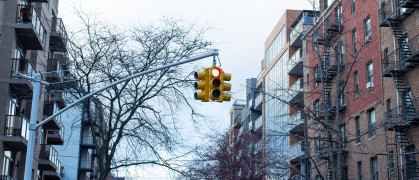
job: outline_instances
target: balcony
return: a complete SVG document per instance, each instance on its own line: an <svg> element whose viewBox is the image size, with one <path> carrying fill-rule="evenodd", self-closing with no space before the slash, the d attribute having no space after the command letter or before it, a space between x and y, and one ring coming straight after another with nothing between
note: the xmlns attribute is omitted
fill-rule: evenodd
<svg viewBox="0 0 419 180"><path fill-rule="evenodd" d="M50 101L54 101L58 106L61 110L62 109L66 107L65 94L63 91L59 90L51 90L50 99Z"/></svg>
<svg viewBox="0 0 419 180"><path fill-rule="evenodd" d="M262 133L262 129L263 125L262 120L262 115L260 116L255 120L255 124L254 128L255 132Z"/></svg>
<svg viewBox="0 0 419 180"><path fill-rule="evenodd" d="M93 161L91 156L88 153L85 157L81 157L80 160L79 167L79 171L84 172L93 172L94 170L94 161Z"/></svg>
<svg viewBox="0 0 419 180"><path fill-rule="evenodd" d="M46 137L47 144L52 145L63 145L64 143L64 133L63 129L59 130L47 130L47 139ZM61 127L63 127L61 123L60 122Z"/></svg>
<svg viewBox="0 0 419 180"><path fill-rule="evenodd" d="M253 109L261 111L262 109L263 96L261 92L258 93L254 95L256 95L255 100L255 108Z"/></svg>
<svg viewBox="0 0 419 180"><path fill-rule="evenodd" d="M25 5L17 4L16 20L17 24L15 28L16 35L24 48L31 50L43 50L45 45L46 37L46 32L37 13L35 9L32 5Z"/></svg>
<svg viewBox="0 0 419 180"><path fill-rule="evenodd" d="M392 74L395 74L400 75L405 73L409 70L414 68L419 62L419 35L417 35L413 38L408 40L408 46L410 50L410 54L409 52L404 52L399 48L398 48L394 51L386 56L382 57L382 61L383 77L392 77Z"/></svg>
<svg viewBox="0 0 419 180"><path fill-rule="evenodd" d="M307 33L313 24L313 17L311 17L303 15L300 19L297 19L291 27L291 31L289 37L291 43L290 46L295 47L302 47L302 40L303 38Z"/></svg>
<svg viewBox="0 0 419 180"><path fill-rule="evenodd" d="M0 178L2 180L16 180L16 179L8 175L1 175Z"/></svg>
<svg viewBox="0 0 419 180"><path fill-rule="evenodd" d="M95 146L93 140L93 136L89 135L85 135L81 137L81 141L80 145L82 148L86 148L90 149L95 148Z"/></svg>
<svg viewBox="0 0 419 180"><path fill-rule="evenodd" d="M288 66L289 66L288 70L288 74L293 75L303 75L303 64L302 53L302 49L300 48L292 55L288 62Z"/></svg>
<svg viewBox="0 0 419 180"><path fill-rule="evenodd" d="M301 111L297 111L296 113L292 114L289 118L289 127L288 131L291 132L295 133L299 132L303 132L304 128L304 120L303 115Z"/></svg>
<svg viewBox="0 0 419 180"><path fill-rule="evenodd" d="M286 95L286 100L290 103L301 103L303 101L304 91L304 85L303 78L299 78L289 89L288 93Z"/></svg>
<svg viewBox="0 0 419 180"><path fill-rule="evenodd" d="M400 5L396 6L396 5L392 6L393 3L389 1L382 6L378 11L379 22L380 26L384 27L388 27L390 26L389 22L396 21L400 21L410 15L413 11L419 7L419 1L415 0L400 0L398 4Z"/></svg>
<svg viewBox="0 0 419 180"><path fill-rule="evenodd" d="M57 161L57 170L53 171L43 171L44 177L44 179L53 180L61 180L61 163L58 159Z"/></svg>
<svg viewBox="0 0 419 180"><path fill-rule="evenodd" d="M4 136L0 138L3 142L4 146L14 150L20 150L18 151L26 150L28 141L29 131L29 120L27 120L24 116L10 115L6 115L5 124Z"/></svg>
<svg viewBox="0 0 419 180"><path fill-rule="evenodd" d="M262 140L260 140L255 143L254 144L254 154L257 154L262 153L263 148L262 144Z"/></svg>
<svg viewBox="0 0 419 180"><path fill-rule="evenodd" d="M32 94L32 88L31 81L30 81L26 79L15 77L20 73L31 77L35 77L34 76L36 72L34 67L29 59L17 59L13 58L12 61L12 66L10 83L14 85L12 87L11 85L11 90L20 97L20 93L23 96L27 96L28 94Z"/></svg>
<svg viewBox="0 0 419 180"><path fill-rule="evenodd" d="M50 145L42 144L40 146L40 152L38 165L40 170L46 170L53 171L57 171L58 167L59 164L60 166L60 163L57 156L59 156L58 155L57 151Z"/></svg>
<svg viewBox="0 0 419 180"><path fill-rule="evenodd" d="M384 114L386 122L386 129L391 130L405 128L415 125L419 124L419 115L416 111L419 107L419 98L415 98L417 99L413 99L411 103L405 105L401 105L389 111Z"/></svg>
<svg viewBox="0 0 419 180"><path fill-rule="evenodd" d="M343 28L342 25L342 16L337 13L332 13L334 14L330 14L327 18L326 16L325 22L325 26L326 30L327 31L329 36L333 36L337 34L332 32L338 32Z"/></svg>
<svg viewBox="0 0 419 180"><path fill-rule="evenodd" d="M44 104L43 115L43 119L45 119L59 111L58 105L54 102L52 101L45 101ZM55 130L60 130L61 128L61 120L60 116L58 116L49 121L45 124L42 126L46 129Z"/></svg>
<svg viewBox="0 0 419 180"><path fill-rule="evenodd" d="M53 51L60 52L66 52L67 50L66 45L67 47L67 42L68 40L67 35L64 24L61 18L53 18L52 20L52 24L50 38L51 36L50 43L50 47Z"/></svg>
<svg viewBox="0 0 419 180"><path fill-rule="evenodd" d="M64 70L59 59L53 56L54 57L49 57L48 61L46 77L46 80L51 83L55 83L63 80L64 78Z"/></svg>
<svg viewBox="0 0 419 180"><path fill-rule="evenodd" d="M297 162L301 160L304 156L304 147L302 146L302 142L300 142L302 141L298 142L294 144L289 147L289 152L288 161L293 162Z"/></svg>
<svg viewBox="0 0 419 180"><path fill-rule="evenodd" d="M253 131L254 129L253 125L253 121L251 119L248 124L249 131Z"/></svg>

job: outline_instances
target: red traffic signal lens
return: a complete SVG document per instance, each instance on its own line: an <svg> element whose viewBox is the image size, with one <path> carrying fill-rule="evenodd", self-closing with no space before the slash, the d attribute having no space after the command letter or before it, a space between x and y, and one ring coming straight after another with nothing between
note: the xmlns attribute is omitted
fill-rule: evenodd
<svg viewBox="0 0 419 180"><path fill-rule="evenodd" d="M211 75L216 78L217 76L218 78L221 74L221 69L217 68L213 68L211 71Z"/></svg>

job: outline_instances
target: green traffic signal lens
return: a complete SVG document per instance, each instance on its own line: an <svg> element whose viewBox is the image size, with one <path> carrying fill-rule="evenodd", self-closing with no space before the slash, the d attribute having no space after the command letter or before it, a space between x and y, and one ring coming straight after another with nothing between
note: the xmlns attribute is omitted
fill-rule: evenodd
<svg viewBox="0 0 419 180"><path fill-rule="evenodd" d="M213 97L216 98L220 97L221 93L220 91L221 90L215 89L211 92Z"/></svg>

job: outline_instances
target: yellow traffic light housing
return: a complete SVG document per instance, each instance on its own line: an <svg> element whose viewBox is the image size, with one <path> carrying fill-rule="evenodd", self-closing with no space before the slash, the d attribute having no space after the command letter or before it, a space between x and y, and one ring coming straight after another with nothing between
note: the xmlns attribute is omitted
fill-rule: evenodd
<svg viewBox="0 0 419 180"><path fill-rule="evenodd" d="M209 68L210 76L210 83L209 87L210 97L211 100L218 101L221 96L222 92L220 88L221 84L221 79L220 79L222 72L222 70L221 69L216 67L217 66L211 66L213 67Z"/></svg>
<svg viewBox="0 0 419 180"><path fill-rule="evenodd" d="M231 83L223 82L226 81L230 81L231 79L231 74L229 73L224 73L224 71L222 71L221 78L221 89L220 87L221 92L221 96L220 98L221 102L224 101L230 101L231 99L231 94L227 92L223 92L226 91L230 91L231 89Z"/></svg>
<svg viewBox="0 0 419 180"><path fill-rule="evenodd" d="M194 93L194 98L197 100L202 100L200 101L205 102L209 101L209 68L205 68L203 71L199 72L195 72L194 75L195 79L201 80L200 82L196 82L195 81L194 86L196 90L202 90Z"/></svg>

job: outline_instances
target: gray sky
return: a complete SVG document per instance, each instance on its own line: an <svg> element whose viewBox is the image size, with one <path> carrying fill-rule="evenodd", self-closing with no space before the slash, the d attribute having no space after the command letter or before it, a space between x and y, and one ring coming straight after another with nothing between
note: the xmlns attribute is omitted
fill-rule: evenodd
<svg viewBox="0 0 419 180"><path fill-rule="evenodd" d="M216 43L216 48L220 50L220 58L224 72L232 73L232 88L233 96L232 101L221 103L198 103L200 112L213 118L211 123L203 123L200 132L203 133L210 131L208 127L217 129L221 131L227 129L229 125L229 111L235 99L245 99L244 87L246 78L256 77L260 72L260 65L264 55L264 43L267 37L286 9L311 9L310 4L307 0L294 0L290 1L282 0L213 0L209 1L199 0L93 0L84 1L80 3L81 0L61 0L59 7L59 15L63 20L69 30L77 26L76 17L73 12L72 4L82 4L82 7L86 10L96 11L99 15L100 20L109 22L124 26L134 23L140 22L147 23L155 21L163 17L172 17L181 18L191 21L195 21L199 24L209 24L213 29L208 32L206 38ZM134 179L165 179L167 176L160 170L156 170L150 174L144 173L144 175ZM196 129L186 123L185 126L185 133L192 136L191 142L198 140L200 136ZM211 58L199 62L204 66L210 66L212 62Z"/></svg>

